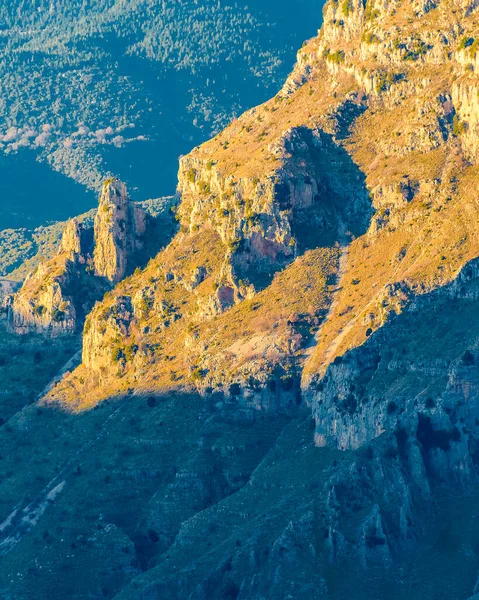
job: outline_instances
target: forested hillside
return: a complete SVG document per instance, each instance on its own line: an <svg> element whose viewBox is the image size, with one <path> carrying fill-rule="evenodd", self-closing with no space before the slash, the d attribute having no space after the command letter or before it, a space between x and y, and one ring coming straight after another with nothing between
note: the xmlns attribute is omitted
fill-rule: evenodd
<svg viewBox="0 0 479 600"><path fill-rule="evenodd" d="M256 0L250 5L212 0L196 2L137 0L98 0L36 1L14 0L0 5L0 75L3 92L0 96L0 228L43 224L45 220L65 218L94 206L96 192L103 177L113 174L137 186L137 200L174 192L178 156L216 132L239 113L276 92L293 64L295 51L303 39L314 34L321 21L321 6L311 0L303 0L299 11L291 3ZM82 184L77 187L52 169Z"/></svg>

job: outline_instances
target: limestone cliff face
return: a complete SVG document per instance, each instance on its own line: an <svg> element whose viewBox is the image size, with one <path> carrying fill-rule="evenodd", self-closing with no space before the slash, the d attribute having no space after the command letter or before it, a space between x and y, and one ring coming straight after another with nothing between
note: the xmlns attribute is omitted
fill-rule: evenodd
<svg viewBox="0 0 479 600"><path fill-rule="evenodd" d="M335 562L353 552L365 568L376 562L389 565L407 550L415 547L418 533L418 505L423 501L432 502L438 487L444 490L452 487L460 494L470 494L478 485L477 455L479 440L478 350L479 338L474 316L479 305L479 264L476 258L465 266L453 283L416 298L401 310L361 346L348 351L330 365L323 376L305 390L304 397L312 411L315 422L314 442L321 448L334 448L368 458L330 480L327 507L332 523L332 531L328 537ZM370 491L376 499L355 533L355 541L342 535L342 521L355 501L363 504Z"/></svg>
<svg viewBox="0 0 479 600"><path fill-rule="evenodd" d="M71 298L65 294L65 290L69 288L72 281L76 276L76 268L74 263L65 256L58 256L53 263L42 265L27 277L21 289L14 297L9 313L9 326L15 333L22 334L33 332L54 335L75 332L77 325L77 313Z"/></svg>
<svg viewBox="0 0 479 600"><path fill-rule="evenodd" d="M96 275L103 277L114 284L124 277L128 269L134 263L134 255L142 246L142 237L146 229L146 213L140 208L134 205L129 198L124 184L117 180L106 182L103 187L94 226L95 235L94 266Z"/></svg>
<svg viewBox="0 0 479 600"><path fill-rule="evenodd" d="M454 84L452 90L452 99L457 111L456 129L463 137L468 159L477 163L479 159L479 85L477 81L473 81L463 78ZM479 51L476 57L476 64L479 60ZM479 68L479 63L475 68L477 72Z"/></svg>
<svg viewBox="0 0 479 600"><path fill-rule="evenodd" d="M41 265L27 276L21 288L13 297L9 310L9 326L15 333L22 334L33 332L54 335L76 332L78 325L78 318L88 300L87 296L80 300L74 297L75 293L81 289L80 281L84 279L88 261L91 257L91 233L74 219L69 221L64 231L57 256ZM86 296L87 286L82 291Z"/></svg>
<svg viewBox="0 0 479 600"><path fill-rule="evenodd" d="M61 252L67 254L73 259L78 259L84 261L91 255L92 249L92 232L90 228L86 228L75 219L71 219L67 224L63 233L61 243Z"/></svg>
<svg viewBox="0 0 479 600"><path fill-rule="evenodd" d="M320 320L337 264L336 250L324 251L325 263L321 266L322 251L316 251L314 260L306 261L319 303L308 303L306 293L300 294L301 317L295 313L294 304L284 298L274 332L267 331L274 323L269 313L262 320L263 310L251 315L260 327L255 338L253 329L244 340L218 342L224 348L212 357L206 351L210 344L194 329L216 327L209 321L235 319L227 313L244 301L261 306L258 295L265 286L265 307L270 303L267 285L289 265L297 275L298 292L304 275L298 273L298 255L321 244L333 245L343 231L361 229L370 214L369 196L359 170L344 157L330 134L318 129L297 128L287 130L269 150L277 162L273 174L260 177L225 177L212 163L189 156L180 162L179 189L182 200L178 210L182 230L167 250L156 257L147 270L121 286L89 315L85 329L83 352L84 366L94 372L106 386L119 375L147 385L148 378L171 352L181 364L178 378L188 382L192 377L201 391L219 386L238 401L272 411L287 407L297 408L299 400L299 380L296 368L297 356L310 334L307 328ZM154 351L160 338L164 351L158 357ZM230 356L238 356L238 365L226 365ZM251 358L242 366L243 355ZM178 353L179 343L186 349ZM177 368L168 364L168 371Z"/></svg>
<svg viewBox="0 0 479 600"><path fill-rule="evenodd" d="M409 132L407 123L403 135L411 136L410 150L420 142L426 150L431 150L452 134L461 138L463 150L469 160L477 163L479 138L477 97L478 43L476 37L476 8L474 4L466 2L461 5L444 0L437 2L416 2L406 7L402 2L349 1L345 2L328 2L325 7L325 19L314 52L325 59L325 65L333 79L339 79L342 74L350 74L369 97L398 108L403 101L405 92L413 95L422 89L422 100L417 106L419 119L430 121L426 127ZM303 57L296 68L309 69L307 60ZM418 19L418 28L410 27L414 19ZM406 21L397 16L408 13Z"/></svg>
<svg viewBox="0 0 479 600"><path fill-rule="evenodd" d="M182 199L178 213L184 228L192 232L201 230L206 223L217 231L227 250L223 267L224 278L231 291L232 302L226 303L226 307L252 295L271 279L271 275L293 261L302 251L318 242L323 237L336 237L339 223L367 222L370 210L369 195L362 185L362 175L347 163L338 164L338 151L331 136L320 128L294 127L283 132L279 139L269 144L266 151L274 165L270 173L251 176L237 176L218 167L213 160L191 155L180 160L178 191Z"/></svg>
<svg viewBox="0 0 479 600"><path fill-rule="evenodd" d="M40 265L36 270L29 274L19 292L14 296L9 308L9 326L17 333L39 332L51 335L75 332L82 327L85 316L99 297L136 265L137 253L142 246L142 236L145 232L147 219L145 211L132 203L128 197L124 184L116 180L104 183L98 211L93 228L84 226L75 219L68 222L65 228L57 256Z"/></svg>
<svg viewBox="0 0 479 600"><path fill-rule="evenodd" d="M479 437L478 425L479 419L477 353L478 336L475 327L471 327L479 300L479 262L474 260L464 268L452 284L417 298L362 346L347 353L330 366L321 380L309 388L306 397L312 408L316 423L315 442L321 446L334 446L344 450L356 449L392 432L396 435L396 449L412 439L421 450L430 472L441 478L450 476L467 482L475 471L474 458Z"/></svg>
<svg viewBox="0 0 479 600"><path fill-rule="evenodd" d="M100 386L151 386L193 386L202 391L220 387L228 397L232 386L236 400L261 407L278 405L268 389L276 368L288 380L302 376L302 392L307 396L336 357L362 344L419 296L451 283L467 262L478 256L474 229L478 211L475 200L475 103L473 91L477 77L465 61L475 57L476 11L461 5L453 19L448 0L436 3L365 2L327 2L324 23L317 37L299 51L297 65L280 93L272 100L249 111L214 138L180 160L178 190L182 200L176 215L182 229L167 250L156 257L147 270L118 288L89 316L85 338L83 367L99 376ZM103 241L95 255L95 269L113 281L125 268L124 247L134 247L135 218L126 213L123 190L114 186L104 192L104 210L98 216ZM306 252L331 252L326 262L306 261L304 279L299 287L298 268ZM120 210L123 229L111 225L110 215ZM275 281L282 281L286 295L276 294ZM305 300L320 281L314 301ZM270 309L273 301L283 308ZM271 324L273 312L279 324Z"/></svg>
<svg viewBox="0 0 479 600"><path fill-rule="evenodd" d="M19 286L17 282L6 279L0 279L0 316L3 312L3 315L8 314L9 310L10 311L13 300L14 293L18 290Z"/></svg>

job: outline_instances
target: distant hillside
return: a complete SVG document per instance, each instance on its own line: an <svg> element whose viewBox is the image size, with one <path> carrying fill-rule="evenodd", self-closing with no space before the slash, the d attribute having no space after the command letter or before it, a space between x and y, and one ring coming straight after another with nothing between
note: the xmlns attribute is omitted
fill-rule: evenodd
<svg viewBox="0 0 479 600"><path fill-rule="evenodd" d="M102 179L111 174L118 175L136 194L134 199L170 194L174 191L178 156L220 129L243 110L265 99L277 90L293 64L295 50L305 37L314 35L321 21L321 5L311 0L302 0L300 11L292 3L255 0L247 6L214 0L205 0L200 3L171 0L159 2L98 0L94 2L38 0L34 5L22 0L14 0L0 5L0 75L3 93L0 102L0 227L38 226L48 220L64 219L94 206L94 194L84 194L84 188L98 190ZM51 177L51 168L82 184L76 188L62 176ZM32 190L32 181L37 181L36 191Z"/></svg>
<svg viewBox="0 0 479 600"><path fill-rule="evenodd" d="M244 113L215 136L179 159L178 205L168 212L172 226L141 264L135 261L136 252L147 250L146 215L129 201L122 182L105 180L92 237L71 221L62 241L61 252L41 266L4 305L0 322L4 385L0 434L0 598L31 600L478 600L479 538L479 8L478 0L327 0L321 31L299 49L296 66L276 96ZM48 385L38 368L39 360L58 365L75 356Z"/></svg>

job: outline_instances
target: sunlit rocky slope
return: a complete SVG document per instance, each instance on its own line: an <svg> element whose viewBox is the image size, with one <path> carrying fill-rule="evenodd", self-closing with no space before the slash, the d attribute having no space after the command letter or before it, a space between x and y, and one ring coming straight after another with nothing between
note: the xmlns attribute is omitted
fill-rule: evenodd
<svg viewBox="0 0 479 600"><path fill-rule="evenodd" d="M478 7L472 2L358 2L327 2L322 30L299 51L296 68L277 97L247 113L180 161L176 216L180 228L142 270L118 272L118 250L132 247L121 236L132 229L132 219L119 227L114 215L110 251L92 254L93 278L105 276L109 290L85 317L81 364L56 382L38 403L14 416L1 431L5 450L0 513L4 518L0 550L13 577L0 584L23 599L36 584L44 598L53 578L64 572L57 597L234 599L293 598L468 598L474 595L479 567L477 519L479 435L478 356L478 227L479 140ZM29 296L29 279L11 301L10 323ZM92 577L76 588L74 582L83 569L90 568ZM108 182L103 195L122 184ZM24 462L20 472L13 468L20 455ZM41 269L54 268L56 256Z"/></svg>

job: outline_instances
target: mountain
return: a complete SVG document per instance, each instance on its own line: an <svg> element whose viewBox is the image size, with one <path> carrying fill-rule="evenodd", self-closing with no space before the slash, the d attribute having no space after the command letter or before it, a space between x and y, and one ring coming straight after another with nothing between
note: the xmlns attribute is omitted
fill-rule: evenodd
<svg viewBox="0 0 479 600"><path fill-rule="evenodd" d="M93 268L93 280L110 273L108 290L84 317L81 350L50 384L43 380L34 403L7 398L1 438L0 549L3 564L0 589L6 598L227 599L476 599L478 591L479 338L478 154L479 145L478 4L470 1L328 0L319 36L302 45L293 71L276 97L245 113L217 135L180 159L175 214L178 224L160 235L163 248L139 269L118 272L117 251L106 253L105 269ZM35 344L73 344L78 333L29 327L19 337L11 328L3 335L12 348L29 343L21 364L34 360ZM108 231L131 233L133 221L113 215L126 213L124 186L106 181L95 225L102 232L102 205L119 191L117 209L107 208ZM6 320L15 322L16 304L32 300L27 283L5 301ZM133 268L134 244L123 241L124 258ZM57 254L40 267L47 270L59 260Z"/></svg>

